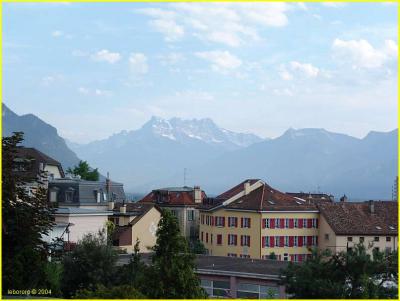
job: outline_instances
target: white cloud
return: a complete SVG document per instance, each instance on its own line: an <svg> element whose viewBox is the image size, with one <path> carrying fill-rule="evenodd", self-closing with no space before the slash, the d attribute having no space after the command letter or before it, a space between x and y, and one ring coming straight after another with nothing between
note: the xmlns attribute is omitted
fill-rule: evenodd
<svg viewBox="0 0 400 301"><path fill-rule="evenodd" d="M386 40L383 46L379 49L373 47L368 41L363 39L357 40L349 40L347 41L339 39L334 39L332 47L334 52L334 56L342 62L346 63L348 61L351 63L353 68L377 68L381 67L389 61L397 59L398 45L392 40Z"/></svg>
<svg viewBox="0 0 400 301"><path fill-rule="evenodd" d="M160 61L162 65L175 65L184 60L185 60L185 56L181 53L175 52L171 52L171 53L164 55L159 55L158 58Z"/></svg>
<svg viewBox="0 0 400 301"><path fill-rule="evenodd" d="M148 73L149 68L147 62L147 57L142 53L131 53L129 58L129 62L130 68L133 73L137 75L142 75Z"/></svg>
<svg viewBox="0 0 400 301"><path fill-rule="evenodd" d="M102 97L103 96L112 96L112 92L108 90L104 90L96 88L94 89L90 89L86 87L79 87L78 90L79 93L83 95L98 96Z"/></svg>
<svg viewBox="0 0 400 301"><path fill-rule="evenodd" d="M208 61L211 62L211 66L214 71L225 73L236 69L242 65L242 61L238 58L227 51L207 51L203 52L197 52L194 54L198 57Z"/></svg>
<svg viewBox="0 0 400 301"><path fill-rule="evenodd" d="M117 62L121 59L121 55L119 53L115 52L111 52L108 50L105 49L101 50L92 55L91 58L96 61L100 61L109 62L107 63L113 64Z"/></svg>
<svg viewBox="0 0 400 301"><path fill-rule="evenodd" d="M290 63L286 65L284 64L280 65L278 69L278 73L280 77L284 80L289 81L287 80L292 80L295 76L299 78L313 78L317 77L320 73L320 69L308 63L303 63L295 61L291 61Z"/></svg>
<svg viewBox="0 0 400 301"><path fill-rule="evenodd" d="M56 38L63 36L64 34L63 32L59 30L56 30L52 32L51 35Z"/></svg>
<svg viewBox="0 0 400 301"><path fill-rule="evenodd" d="M292 7L297 7L300 9L305 9L305 5L291 6L285 3L275 2L277 3L233 3L178 3L170 4L168 9L150 8L135 10L139 13L152 18L149 23L155 30L163 34L166 41L170 42L179 40L187 34L201 40L223 44L232 47L237 47L242 45L249 41L260 40L258 29L265 27L280 27L288 25L287 11Z"/></svg>
<svg viewBox="0 0 400 301"><path fill-rule="evenodd" d="M180 98L185 99L185 101L209 101L214 100L214 96L208 92L204 91L186 90L184 91L180 91L175 93L175 97L176 96Z"/></svg>

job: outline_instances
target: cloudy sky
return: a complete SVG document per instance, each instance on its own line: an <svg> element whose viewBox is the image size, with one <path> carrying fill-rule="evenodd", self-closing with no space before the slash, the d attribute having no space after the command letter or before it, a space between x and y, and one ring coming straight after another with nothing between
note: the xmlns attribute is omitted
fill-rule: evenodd
<svg viewBox="0 0 400 301"><path fill-rule="evenodd" d="M18 114L33 113L57 128L62 136L76 142L85 142L106 137L122 130L137 129L152 116L191 118L211 118L220 126L231 130L255 133L263 137L277 137L288 128L318 127L363 138L370 130L387 131L397 127L397 65L398 47L397 24L397 5L388 3L319 4L305 3L209 4L189 3L149 4L127 3L86 4L82 3L41 4L3 3L3 101Z"/></svg>

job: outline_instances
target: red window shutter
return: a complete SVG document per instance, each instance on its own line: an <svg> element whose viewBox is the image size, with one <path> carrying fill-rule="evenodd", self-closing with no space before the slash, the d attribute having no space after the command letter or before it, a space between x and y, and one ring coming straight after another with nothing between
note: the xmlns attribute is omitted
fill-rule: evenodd
<svg viewBox="0 0 400 301"><path fill-rule="evenodd" d="M307 246L311 246L312 244L312 236L307 236Z"/></svg>
<svg viewBox="0 0 400 301"><path fill-rule="evenodd" d="M289 236L289 247L293 247L294 243L294 237L293 236Z"/></svg>
<svg viewBox="0 0 400 301"><path fill-rule="evenodd" d="M303 246L303 238L304 237L300 236L298 238L298 246L301 247Z"/></svg>
<svg viewBox="0 0 400 301"><path fill-rule="evenodd" d="M241 219L241 228L243 228L243 216Z"/></svg>
<svg viewBox="0 0 400 301"><path fill-rule="evenodd" d="M234 235L234 244L236 247L237 243L237 235Z"/></svg>
<svg viewBox="0 0 400 301"><path fill-rule="evenodd" d="M280 241L279 245L280 247L284 247L284 236L280 236L279 239L280 237Z"/></svg>
<svg viewBox="0 0 400 301"><path fill-rule="evenodd" d="M250 248L250 242L251 236L248 236L248 245Z"/></svg>
<svg viewBox="0 0 400 301"><path fill-rule="evenodd" d="M243 235L241 235L241 246L243 246Z"/></svg>
<svg viewBox="0 0 400 301"><path fill-rule="evenodd" d="M284 218L280 219L280 228L283 229L284 227L284 219L282 219Z"/></svg>
<svg viewBox="0 0 400 301"><path fill-rule="evenodd" d="M307 228L312 228L312 219L307 219Z"/></svg>
<svg viewBox="0 0 400 301"><path fill-rule="evenodd" d="M273 229L275 228L275 219L270 219L270 228Z"/></svg>
<svg viewBox="0 0 400 301"><path fill-rule="evenodd" d="M273 249L275 241L274 240L274 236L270 236L270 247L272 247Z"/></svg>
<svg viewBox="0 0 400 301"><path fill-rule="evenodd" d="M266 227L266 219L262 219L262 228L265 229Z"/></svg>
<svg viewBox="0 0 400 301"><path fill-rule="evenodd" d="M264 235L262 238L262 248L265 248L266 237Z"/></svg>
<svg viewBox="0 0 400 301"><path fill-rule="evenodd" d="M211 226L214 226L214 217L213 216L209 217L211 218Z"/></svg>
<svg viewBox="0 0 400 301"><path fill-rule="evenodd" d="M290 257L290 261L294 261L294 257L291 253Z"/></svg>
<svg viewBox="0 0 400 301"><path fill-rule="evenodd" d="M223 217L222 220L223 221L222 226L225 227L225 217Z"/></svg>
<svg viewBox="0 0 400 301"><path fill-rule="evenodd" d="M303 220L301 217L298 221L298 226L299 228L303 228Z"/></svg>
<svg viewBox="0 0 400 301"><path fill-rule="evenodd" d="M294 220L293 219L289 219L289 228L292 228L290 229L294 228Z"/></svg>
<svg viewBox="0 0 400 301"><path fill-rule="evenodd" d="M206 233L206 243L208 243L208 233Z"/></svg>
<svg viewBox="0 0 400 301"><path fill-rule="evenodd" d="M320 220L316 219L316 228L318 228L318 225L319 221Z"/></svg>
<svg viewBox="0 0 400 301"><path fill-rule="evenodd" d="M248 228L251 228L251 218L249 218L248 221Z"/></svg>

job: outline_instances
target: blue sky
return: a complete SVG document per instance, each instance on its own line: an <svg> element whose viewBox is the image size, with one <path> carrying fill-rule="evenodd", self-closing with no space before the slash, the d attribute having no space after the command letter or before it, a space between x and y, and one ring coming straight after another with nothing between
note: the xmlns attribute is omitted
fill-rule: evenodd
<svg viewBox="0 0 400 301"><path fill-rule="evenodd" d="M277 137L290 127L298 128L315 127L362 137L371 130L388 131L397 127L397 67L398 47L397 24L397 5L389 3L277 3L147 3L77 3L37 4L3 3L3 101L18 114L33 113L57 128L62 136L76 142L85 142L106 137L116 132L138 128L152 116L191 118L211 118L221 127L242 132L252 132L264 137Z"/></svg>

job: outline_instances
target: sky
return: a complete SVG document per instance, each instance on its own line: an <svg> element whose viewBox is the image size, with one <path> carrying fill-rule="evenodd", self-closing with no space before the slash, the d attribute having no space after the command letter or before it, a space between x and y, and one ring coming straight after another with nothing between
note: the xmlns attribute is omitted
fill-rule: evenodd
<svg viewBox="0 0 400 301"><path fill-rule="evenodd" d="M19 3L3 3L3 101L17 114L33 113L57 128L60 135L74 142L83 143L105 138L117 132L138 129L153 116L165 118L212 118L220 127L239 132L251 132L263 137L276 138L289 128L324 128L330 131L343 133L362 138L371 130L388 131L397 127L397 66L398 62L397 3L163 3L65 3L57 4Z"/></svg>

